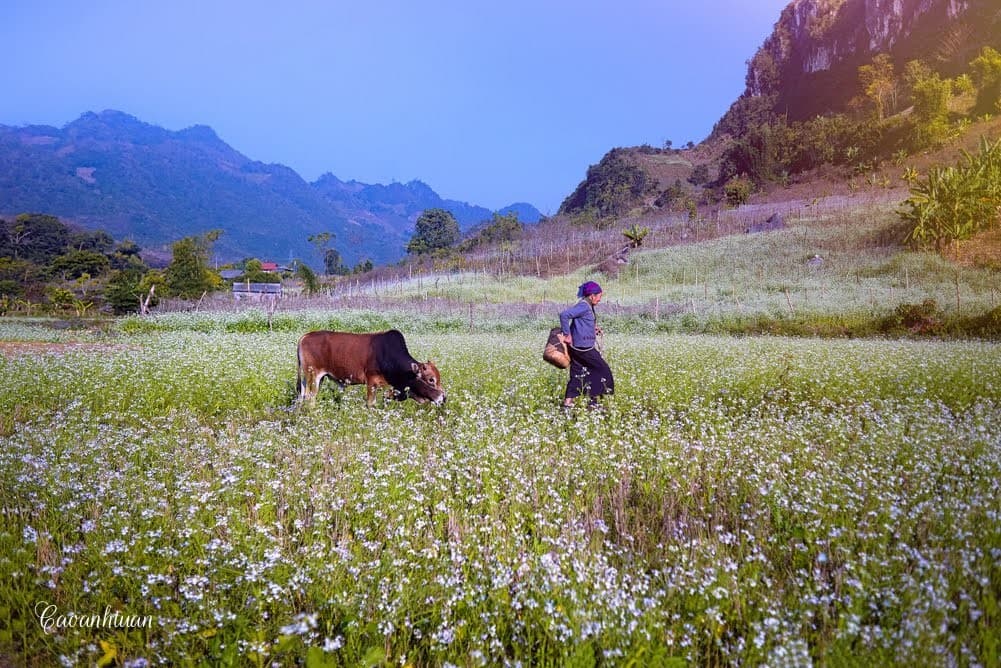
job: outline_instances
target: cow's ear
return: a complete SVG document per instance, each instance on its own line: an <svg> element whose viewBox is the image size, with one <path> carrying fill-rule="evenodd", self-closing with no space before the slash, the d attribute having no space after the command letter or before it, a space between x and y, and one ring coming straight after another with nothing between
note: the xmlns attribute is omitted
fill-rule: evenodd
<svg viewBox="0 0 1001 668"><path fill-rule="evenodd" d="M412 361L411 366L412 371L414 374L418 374L419 372L420 367L418 363Z"/></svg>

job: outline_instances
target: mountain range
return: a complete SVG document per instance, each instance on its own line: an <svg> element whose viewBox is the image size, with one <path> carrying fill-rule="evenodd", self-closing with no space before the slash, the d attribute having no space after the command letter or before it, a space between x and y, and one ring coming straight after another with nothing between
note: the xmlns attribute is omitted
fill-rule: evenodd
<svg viewBox="0 0 1001 668"><path fill-rule="evenodd" d="M253 161L222 141L210 127L199 125L175 132L149 125L121 111L85 113L61 129L47 126L0 127L0 217L26 212L49 213L86 228L106 230L119 239L131 238L145 248L168 252L171 241L217 228L224 232L214 246L219 259L253 257L282 261L295 256L319 265L319 252L307 241L311 235L328 231L347 266L368 259L379 265L401 259L419 213L429 208L448 209L465 232L493 216L487 208L441 198L424 182L367 184L326 174L310 184L287 166ZM793 0L783 9L772 32L748 62L745 90L715 125L710 136L691 151L612 148L561 205L559 214L575 214L604 203L603 215L616 215L638 206L666 202L718 173L721 154L752 127L845 112L859 95L858 68L885 53L900 72L908 61L918 59L945 77L963 72L977 51L986 45L1001 50L1001 5L998 0ZM537 222L542 215L530 204L514 204L496 213L517 213L521 222Z"/></svg>
<svg viewBox="0 0 1001 668"><path fill-rule="evenodd" d="M221 140L211 128L200 124L177 132L148 124L122 111L87 112L61 129L49 126L0 126L0 216L11 217L23 212L47 213L88 229L104 229L118 239L131 239L149 250L167 252L172 241L216 229L224 231L213 247L217 260L228 261L251 257L280 261L297 258L319 265L319 251L308 240L312 234L332 232L332 244L349 266L367 259L378 265L401 259L418 215L428 207L450 210L463 232L492 217L495 212L483 207L442 198L421 180L383 185L340 180L329 172L310 184L287 166L253 161ZM517 213L522 222L535 223L542 214L532 205L518 202L495 213Z"/></svg>

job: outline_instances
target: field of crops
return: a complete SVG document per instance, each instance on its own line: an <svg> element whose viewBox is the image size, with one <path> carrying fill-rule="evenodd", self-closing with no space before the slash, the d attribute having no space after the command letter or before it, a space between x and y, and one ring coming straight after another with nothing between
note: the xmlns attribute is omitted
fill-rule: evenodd
<svg viewBox="0 0 1001 668"><path fill-rule="evenodd" d="M294 345L301 331L243 332L188 325L180 315L161 329L125 328L94 335L0 322L0 664L411 666L574 665L998 665L1001 592L1001 346L975 342L811 340L610 333L606 345L618 392L604 411L563 414L557 407L566 375L542 363L540 331L435 332L433 327L403 327L414 356L437 361L449 396L443 409L394 402L366 410L363 389L323 390L313 410L294 409Z"/></svg>

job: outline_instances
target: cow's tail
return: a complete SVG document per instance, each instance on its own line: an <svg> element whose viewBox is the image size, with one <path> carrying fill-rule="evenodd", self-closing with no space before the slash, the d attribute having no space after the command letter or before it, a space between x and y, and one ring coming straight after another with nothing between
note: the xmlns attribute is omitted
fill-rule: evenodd
<svg viewBox="0 0 1001 668"><path fill-rule="evenodd" d="M301 339L297 346L296 354L297 360L297 371L296 384L298 393L297 401L301 403L305 395L305 379L302 368L302 350Z"/></svg>

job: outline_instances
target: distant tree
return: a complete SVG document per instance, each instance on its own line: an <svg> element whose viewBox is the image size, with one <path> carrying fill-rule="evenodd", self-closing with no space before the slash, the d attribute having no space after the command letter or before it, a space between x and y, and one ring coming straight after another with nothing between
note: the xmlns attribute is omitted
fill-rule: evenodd
<svg viewBox="0 0 1001 668"><path fill-rule="evenodd" d="M720 180L727 180L739 174L745 174L757 184L762 184L774 178L778 164L776 155L779 144L775 132L772 128L765 126L752 129L742 138L736 141L725 151L721 161Z"/></svg>
<svg viewBox="0 0 1001 668"><path fill-rule="evenodd" d="M121 270L131 266L136 266L145 269L145 265L140 256L141 249L133 240L126 240L117 244L114 248L112 252L108 255L112 269Z"/></svg>
<svg viewBox="0 0 1001 668"><path fill-rule="evenodd" d="M846 147L857 142L853 135L858 125L844 114L829 116L818 116L803 123L795 124L789 137L793 150L789 164L790 172L803 171L815 168L825 164L835 164L844 156Z"/></svg>
<svg viewBox="0 0 1001 668"><path fill-rule="evenodd" d="M0 296L14 297L23 295L30 284L43 280L42 269L33 263L25 260L16 260L9 256L0 258Z"/></svg>
<svg viewBox="0 0 1001 668"><path fill-rule="evenodd" d="M10 235L8 231L8 222L0 218L0 258L5 257L14 257L14 247L11 241Z"/></svg>
<svg viewBox="0 0 1001 668"><path fill-rule="evenodd" d="M973 71L973 80L977 90L977 100L975 106L975 113L988 114L994 114L1000 112L999 104L1001 104L1001 53L990 47L984 46L977 58L969 63Z"/></svg>
<svg viewBox="0 0 1001 668"><path fill-rule="evenodd" d="M9 231L10 239L14 249L14 258L25 259L40 265L47 265L56 257L63 253L69 239L69 228L54 216L43 214L20 214L15 220Z"/></svg>
<svg viewBox="0 0 1001 668"><path fill-rule="evenodd" d="M343 262L341 254L334 248L328 248L324 254L324 267L326 275L345 275L349 273L349 270Z"/></svg>
<svg viewBox="0 0 1001 668"><path fill-rule="evenodd" d="M132 255L137 256L141 253L142 249L135 241L128 239L118 243L114 250L115 253L119 253L123 255L130 256Z"/></svg>
<svg viewBox="0 0 1001 668"><path fill-rule="evenodd" d="M318 293L320 288L320 284L317 276L313 270L305 263L297 260L294 264L295 266L295 276L301 280L303 284L305 294L308 296L313 295Z"/></svg>
<svg viewBox="0 0 1001 668"><path fill-rule="evenodd" d="M324 268L324 273L328 275L333 273L327 269L328 264L327 260L330 249L330 243L335 236L332 232L327 231L307 236L307 240L316 247L318 253L323 262ZM337 260L334 264L335 267L339 261L339 253Z"/></svg>
<svg viewBox="0 0 1001 668"><path fill-rule="evenodd" d="M972 77L968 74L961 74L961 75L952 80L953 93L958 96L974 93L976 90Z"/></svg>
<svg viewBox="0 0 1001 668"><path fill-rule="evenodd" d="M727 205L733 207L737 207L747 202L753 189L754 185L752 181L745 177L733 177L724 185L723 190Z"/></svg>
<svg viewBox="0 0 1001 668"><path fill-rule="evenodd" d="M930 66L923 61L919 60L911 60L906 63L904 67L903 78L904 85L910 90L920 81L931 77L934 73Z"/></svg>
<svg viewBox="0 0 1001 668"><path fill-rule="evenodd" d="M367 259L357 264L352 268L351 273L355 274L359 274L366 273L373 270L374 266L372 260Z"/></svg>
<svg viewBox="0 0 1001 668"><path fill-rule="evenodd" d="M948 119L948 104L951 97L952 85L950 80L941 78L936 72L915 82L911 92L913 101L915 129L915 148L922 148L938 144L945 140L949 132Z"/></svg>
<svg viewBox="0 0 1001 668"><path fill-rule="evenodd" d="M407 252L416 255L426 254L452 246L460 239L460 233L458 223L452 214L444 209L432 208L424 211L417 219L414 233L406 248Z"/></svg>
<svg viewBox="0 0 1001 668"><path fill-rule="evenodd" d="M174 243L172 247L173 254L172 260L165 273L166 285L172 295L188 299L200 297L204 292L211 291L221 287L222 281L209 267L209 261L211 246L221 233L213 231L203 236L186 237Z"/></svg>
<svg viewBox="0 0 1001 668"><path fill-rule="evenodd" d="M77 279L84 275L97 276L108 270L110 262L106 255L92 250L79 250L75 249L57 257L51 263L52 270L61 275L63 280Z"/></svg>
<svg viewBox="0 0 1001 668"><path fill-rule="evenodd" d="M24 287L18 282L14 280L0 278L0 303L4 303L4 299L21 297L24 293ZM4 315L1 311L0 315Z"/></svg>
<svg viewBox="0 0 1001 668"><path fill-rule="evenodd" d="M94 231L79 231L71 233L67 245L70 248L82 251L91 251L103 254L107 254L111 252L115 243L113 238L110 234L103 230L98 230Z"/></svg>
<svg viewBox="0 0 1001 668"><path fill-rule="evenodd" d="M30 284L40 282L45 279L45 269L30 261L8 257L2 257L0 260L0 279L13 281L22 286L26 286Z"/></svg>
<svg viewBox="0 0 1001 668"><path fill-rule="evenodd" d="M71 306L75 298L73 292L69 289L48 284L45 288L45 293L49 303L59 308L67 308Z"/></svg>
<svg viewBox="0 0 1001 668"><path fill-rule="evenodd" d="M148 306L156 306L159 301L159 295L163 295L168 292L167 283L167 279L164 273L158 270L152 269L145 272L139 284L139 293L143 300L145 306L148 300ZM144 312L145 308L140 310Z"/></svg>
<svg viewBox="0 0 1001 668"><path fill-rule="evenodd" d="M690 198L685 198L684 205L684 209L686 210L689 221L693 221L698 219L698 210L696 202Z"/></svg>
<svg viewBox="0 0 1001 668"><path fill-rule="evenodd" d="M335 236L332 232L327 231L307 236L308 241L316 246L321 255L327 247L329 243Z"/></svg>
<svg viewBox="0 0 1001 668"><path fill-rule="evenodd" d="M137 265L126 269L113 270L104 291L105 302L111 307L114 313L121 314L140 311L140 302L144 294L141 287L144 273Z"/></svg>
<svg viewBox="0 0 1001 668"><path fill-rule="evenodd" d="M858 79L864 94L872 103L878 120L885 118L887 112L895 108L898 86L892 61L888 54L880 53L875 56L870 64L863 65L858 68Z"/></svg>

